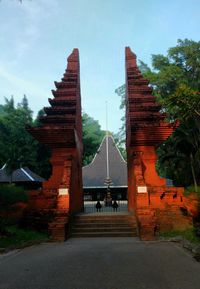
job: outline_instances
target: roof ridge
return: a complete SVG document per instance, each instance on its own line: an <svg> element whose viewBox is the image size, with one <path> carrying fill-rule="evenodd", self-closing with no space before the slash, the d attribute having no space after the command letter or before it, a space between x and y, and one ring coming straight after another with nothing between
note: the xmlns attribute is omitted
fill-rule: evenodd
<svg viewBox="0 0 200 289"><path fill-rule="evenodd" d="M106 138L106 135L105 135L102 140L100 145L97 150L91 162L88 164L82 167L84 168L92 164L94 161L97 155L100 150L100 146L101 147L103 143L105 138Z"/></svg>
<svg viewBox="0 0 200 289"><path fill-rule="evenodd" d="M20 168L25 175L32 181L34 181L34 179L31 175L30 177L30 173L29 175L28 172L27 173L25 169L21 167L22 168Z"/></svg>
<svg viewBox="0 0 200 289"><path fill-rule="evenodd" d="M111 135L105 135L102 140L101 143L98 148L97 151L94 156L91 162L88 164L82 167L85 168L93 164L95 160L96 156L97 158L98 153L101 149L101 147L103 144L106 138L109 137L111 138L114 144L116 149L117 149L118 152L120 157L124 163L127 163L123 157L118 147L115 142L114 137Z"/></svg>
<svg viewBox="0 0 200 289"><path fill-rule="evenodd" d="M8 164L5 163L0 170L3 170L6 166Z"/></svg>
<svg viewBox="0 0 200 289"><path fill-rule="evenodd" d="M112 138L116 148L118 151L120 156L125 163L127 163L123 157L116 143L115 142L114 138L111 134L110 137Z"/></svg>

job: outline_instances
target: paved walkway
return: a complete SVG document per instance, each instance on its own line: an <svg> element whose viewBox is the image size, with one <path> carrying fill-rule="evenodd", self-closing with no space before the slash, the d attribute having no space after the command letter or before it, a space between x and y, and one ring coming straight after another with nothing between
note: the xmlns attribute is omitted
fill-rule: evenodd
<svg viewBox="0 0 200 289"><path fill-rule="evenodd" d="M133 238L95 238L93 239L72 239L65 243L54 243L42 244L4 255L0 255L0 288L3 289L200 289L200 263L196 262L191 256L176 244L160 242L142 242Z"/></svg>

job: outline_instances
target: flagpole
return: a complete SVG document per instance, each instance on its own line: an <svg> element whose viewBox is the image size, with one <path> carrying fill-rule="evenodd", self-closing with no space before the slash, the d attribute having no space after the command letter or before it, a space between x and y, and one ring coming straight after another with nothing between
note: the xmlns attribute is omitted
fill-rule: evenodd
<svg viewBox="0 0 200 289"><path fill-rule="evenodd" d="M106 160L107 176L107 181L110 177L109 170L109 155L108 140L108 109L107 100L106 102Z"/></svg>
<svg viewBox="0 0 200 289"><path fill-rule="evenodd" d="M110 179L109 162L109 151L108 134L108 104L106 100L106 166L107 174L105 184L106 182L107 188L106 197L106 201L105 205L107 206L111 206L112 204L112 200L110 190L111 181Z"/></svg>

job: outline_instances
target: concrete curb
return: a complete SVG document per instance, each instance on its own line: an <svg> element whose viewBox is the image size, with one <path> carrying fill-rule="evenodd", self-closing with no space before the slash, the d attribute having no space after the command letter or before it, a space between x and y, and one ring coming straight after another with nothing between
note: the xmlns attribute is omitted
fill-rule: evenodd
<svg viewBox="0 0 200 289"><path fill-rule="evenodd" d="M191 243L191 242L181 236L177 236L175 237L167 238L163 237L159 237L159 241L172 242L176 242L180 244L183 248L191 252L196 261L200 262L200 245L198 244Z"/></svg>

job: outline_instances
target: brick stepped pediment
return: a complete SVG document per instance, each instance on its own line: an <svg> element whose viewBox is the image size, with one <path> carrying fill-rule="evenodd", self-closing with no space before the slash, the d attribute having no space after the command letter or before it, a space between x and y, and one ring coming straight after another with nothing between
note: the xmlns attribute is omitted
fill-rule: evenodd
<svg viewBox="0 0 200 289"><path fill-rule="evenodd" d="M78 120L81 114L80 91L79 61L78 49L74 49L72 53L68 58L68 63L67 68L60 83L55 81L56 90L52 90L53 98L49 98L50 107L45 107L44 110L46 115L40 117L40 119L42 126L38 128L28 128L28 131L37 139L41 142L53 148L57 147L56 146L65 148L72 147L76 147L77 138L82 139L82 133L80 120ZM74 131L76 131L76 136L74 132Z"/></svg>
<svg viewBox="0 0 200 289"><path fill-rule="evenodd" d="M136 55L129 49L131 48L126 48L126 96L126 104L127 135L128 147L132 146L134 143L138 145L158 145L171 135L173 131L173 127L167 125L165 120L166 116L165 114L160 112L161 106L156 102L156 98L152 93L152 88L148 85L149 83L147 79L143 78L142 74L137 66L136 59ZM161 122L163 122L162 129L161 128Z"/></svg>
<svg viewBox="0 0 200 289"><path fill-rule="evenodd" d="M76 112L76 106L63 106L59 105L61 106L56 105L55 107L55 105L52 107L45 107L44 110L48 116L51 115L74 115Z"/></svg>

